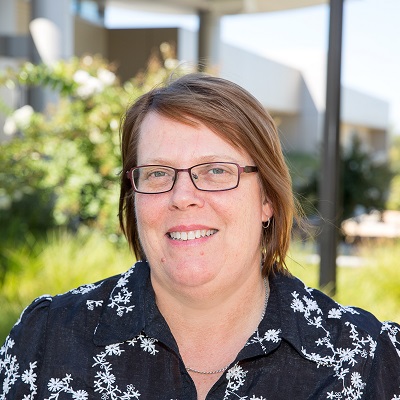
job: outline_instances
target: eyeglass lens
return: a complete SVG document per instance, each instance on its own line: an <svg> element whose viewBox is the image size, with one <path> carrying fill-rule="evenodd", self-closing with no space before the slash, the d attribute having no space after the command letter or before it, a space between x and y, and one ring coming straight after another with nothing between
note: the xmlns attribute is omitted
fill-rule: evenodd
<svg viewBox="0 0 400 400"><path fill-rule="evenodd" d="M200 190L211 191L215 191L228 190L234 188L238 185L239 177L239 169L236 163L221 162L219 163L209 163L196 165L184 171L188 172L194 185ZM149 193L161 193L171 190L177 178L178 173L183 170L177 170L171 167L156 165L149 165L136 168L132 171L132 179L136 190L140 192Z"/></svg>

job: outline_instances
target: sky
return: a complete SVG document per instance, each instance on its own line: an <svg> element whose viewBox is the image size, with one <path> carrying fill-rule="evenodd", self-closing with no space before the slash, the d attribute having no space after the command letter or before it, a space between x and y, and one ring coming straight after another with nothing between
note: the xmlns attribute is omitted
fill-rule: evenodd
<svg viewBox="0 0 400 400"><path fill-rule="evenodd" d="M400 0L345 0L344 8L342 62L342 85L387 101L390 107L389 116L391 133L400 134ZM221 21L221 39L225 42L273 59L302 70L309 77L319 77L325 73L328 42L329 16L329 6L321 5L299 9L268 13L224 16ZM135 11L121 12L116 9L110 9L106 16L106 24L110 27L122 27L171 26L195 30L199 27L196 15L177 15L153 14Z"/></svg>

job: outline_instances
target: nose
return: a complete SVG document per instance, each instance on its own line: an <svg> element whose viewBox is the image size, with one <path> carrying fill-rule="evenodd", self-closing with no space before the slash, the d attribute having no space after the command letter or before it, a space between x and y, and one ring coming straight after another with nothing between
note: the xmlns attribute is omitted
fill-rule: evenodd
<svg viewBox="0 0 400 400"><path fill-rule="evenodd" d="M183 210L195 206L201 207L204 205L203 192L197 189L194 185L187 170L178 172L174 186L171 192L170 208Z"/></svg>

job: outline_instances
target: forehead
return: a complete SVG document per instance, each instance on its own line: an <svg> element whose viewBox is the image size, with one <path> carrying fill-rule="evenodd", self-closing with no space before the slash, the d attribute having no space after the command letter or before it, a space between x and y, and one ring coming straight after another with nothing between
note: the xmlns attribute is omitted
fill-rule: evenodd
<svg viewBox="0 0 400 400"><path fill-rule="evenodd" d="M249 161L250 157L246 152L228 142L223 136L218 134L200 122L192 119L193 124L189 124L174 120L154 112L150 112L144 119L140 128L137 152L138 164L160 163L163 160L176 163L185 162L197 163L216 160L240 162Z"/></svg>

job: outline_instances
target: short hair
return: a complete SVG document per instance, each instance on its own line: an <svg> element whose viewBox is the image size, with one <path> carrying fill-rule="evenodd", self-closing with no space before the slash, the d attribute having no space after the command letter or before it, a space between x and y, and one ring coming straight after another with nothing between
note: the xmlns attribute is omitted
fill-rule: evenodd
<svg viewBox="0 0 400 400"><path fill-rule="evenodd" d="M285 261L290 242L293 220L297 215L290 174L284 159L278 134L274 121L258 100L240 86L228 80L199 73L192 73L172 80L162 87L158 87L141 96L127 109L121 131L122 164L121 187L119 206L119 216L120 226L137 259L146 259L138 234L135 212L135 197L130 182L126 177L126 171L137 165L137 151L141 125L148 112L155 112L165 117L190 125L203 124L233 146L248 153L258 168L258 173L263 193L270 203L273 210L270 226L262 230L260 241L264 276L268 276L272 270L289 274Z"/></svg>

